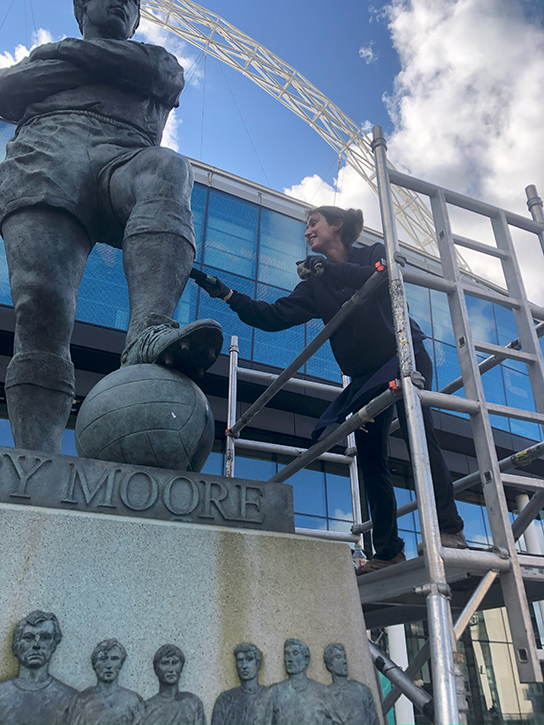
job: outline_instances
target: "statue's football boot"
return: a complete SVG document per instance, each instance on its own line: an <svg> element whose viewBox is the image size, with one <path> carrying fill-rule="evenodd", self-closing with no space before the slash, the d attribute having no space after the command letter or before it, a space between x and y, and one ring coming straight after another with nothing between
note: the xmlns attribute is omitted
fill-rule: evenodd
<svg viewBox="0 0 544 725"><path fill-rule="evenodd" d="M176 369L193 379L199 379L216 360L222 348L223 336L221 325L216 321L209 319L197 320L182 327L176 321L149 326L125 348L121 356L121 366L137 364L157 364Z"/></svg>

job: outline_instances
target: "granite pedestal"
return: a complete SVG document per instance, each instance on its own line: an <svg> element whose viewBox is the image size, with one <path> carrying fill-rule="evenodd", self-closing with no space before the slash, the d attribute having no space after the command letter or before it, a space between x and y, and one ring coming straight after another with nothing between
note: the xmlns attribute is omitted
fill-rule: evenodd
<svg viewBox="0 0 544 725"><path fill-rule="evenodd" d="M346 647L350 678L365 683L378 695L349 548L346 544L321 541L286 533L221 526L115 515L73 510L0 502L0 681L15 676L18 664L10 649L14 627L26 614L37 609L56 613L65 636L51 659L50 673L79 691L96 683L89 656L98 641L117 637L129 653L118 682L148 699L158 691L152 662L155 651L166 642L178 645L187 657L179 688L196 694L203 701L208 723L216 697L223 691L239 685L232 650L242 642L252 642L264 652L259 681L266 685L285 679L283 644L288 637L305 641L312 652L307 676L327 685L332 679L323 662L324 647L337 641Z"/></svg>

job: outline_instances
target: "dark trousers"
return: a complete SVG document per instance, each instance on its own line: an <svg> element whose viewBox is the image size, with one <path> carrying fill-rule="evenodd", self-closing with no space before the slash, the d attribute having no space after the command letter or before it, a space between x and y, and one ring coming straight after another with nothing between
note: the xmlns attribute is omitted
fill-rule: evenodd
<svg viewBox="0 0 544 725"><path fill-rule="evenodd" d="M398 536L396 499L387 461L388 456L387 445L389 430L393 415L393 406L375 418L373 423L366 424L366 431L361 429L355 433L358 459L373 524L373 542L376 558L387 560L394 558L404 547L404 541ZM463 527L463 521L458 513L454 498L452 479L436 436L429 407L422 410L426 434L439 523L441 533L458 533ZM430 390L432 382L432 362L427 352L423 347L416 356L416 369L425 377L425 389ZM403 402L397 402L397 408L401 432L409 449L409 440L405 410Z"/></svg>

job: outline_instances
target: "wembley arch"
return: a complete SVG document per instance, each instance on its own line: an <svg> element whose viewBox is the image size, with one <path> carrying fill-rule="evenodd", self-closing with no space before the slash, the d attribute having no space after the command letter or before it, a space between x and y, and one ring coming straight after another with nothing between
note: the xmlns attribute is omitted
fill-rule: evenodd
<svg viewBox="0 0 544 725"><path fill-rule="evenodd" d="M377 187L373 155L369 136L317 88L287 63L221 17L207 10L191 0L141 0L142 17L164 28L240 72L310 125L365 181L377 196ZM434 256L438 256L433 220L429 210L415 193L393 186L392 191L396 218L409 243Z"/></svg>

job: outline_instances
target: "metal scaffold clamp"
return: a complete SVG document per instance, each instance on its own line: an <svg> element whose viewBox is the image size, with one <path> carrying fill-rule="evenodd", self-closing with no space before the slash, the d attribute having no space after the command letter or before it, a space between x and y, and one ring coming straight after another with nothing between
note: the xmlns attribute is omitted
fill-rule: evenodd
<svg viewBox="0 0 544 725"><path fill-rule="evenodd" d="M432 582L427 584L415 587L413 590L416 595L426 596L441 595L451 600L452 595L450 586L444 582Z"/></svg>

